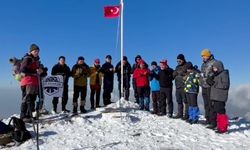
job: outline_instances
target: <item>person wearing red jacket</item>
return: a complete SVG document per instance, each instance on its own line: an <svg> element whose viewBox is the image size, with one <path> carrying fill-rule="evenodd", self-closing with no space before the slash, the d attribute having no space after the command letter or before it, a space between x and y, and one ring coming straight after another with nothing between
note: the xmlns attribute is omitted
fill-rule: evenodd
<svg viewBox="0 0 250 150"><path fill-rule="evenodd" d="M38 94L39 86L39 80L38 76L43 73L39 59L39 48L36 44L32 44L30 47L29 53L24 56L22 61L21 64L20 70L23 77L21 80L20 85L21 83L22 97L21 111L20 118L23 119L25 121L29 121L32 117L32 112L36 111L35 110L35 104L36 98Z"/></svg>
<svg viewBox="0 0 250 150"><path fill-rule="evenodd" d="M145 63L146 64L144 60L141 60L139 63L139 68L136 68L133 75L133 79L134 77L136 81L136 85L138 92L139 98L139 102L140 110L144 110L149 111L149 107L150 101L149 97L150 95L150 89L149 82L150 70L146 67Z"/></svg>

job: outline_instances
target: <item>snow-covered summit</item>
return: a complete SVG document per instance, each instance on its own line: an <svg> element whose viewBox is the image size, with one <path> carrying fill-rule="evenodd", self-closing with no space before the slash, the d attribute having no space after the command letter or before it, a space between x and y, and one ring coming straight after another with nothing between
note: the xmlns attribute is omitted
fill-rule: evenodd
<svg viewBox="0 0 250 150"><path fill-rule="evenodd" d="M179 119L172 119L165 116L160 117L147 112L138 110L138 105L133 103L122 100L122 101L108 105L106 108L101 108L91 112L73 117L65 117L65 114L48 115L41 117L40 130L40 149L43 150L60 150L101 149L125 149L123 150L134 149L186 149L184 150L193 149L250 149L250 123L240 118L237 120L230 120L229 134L218 134L201 124L197 124L191 125ZM8 149L22 150L27 149L36 149L35 138L24 143L18 147L13 147ZM32 125L28 125L28 130L33 131ZM8 123L8 118L3 121ZM35 136L35 132L31 133Z"/></svg>

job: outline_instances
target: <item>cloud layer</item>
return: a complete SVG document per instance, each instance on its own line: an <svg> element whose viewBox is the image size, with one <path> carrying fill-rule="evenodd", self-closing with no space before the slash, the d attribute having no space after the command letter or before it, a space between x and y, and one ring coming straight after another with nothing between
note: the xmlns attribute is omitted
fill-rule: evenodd
<svg viewBox="0 0 250 150"><path fill-rule="evenodd" d="M227 114L231 117L238 117L236 116L244 117L250 121L250 84L244 84L246 85L241 85L230 89L228 101L227 100L226 106ZM7 89L1 88L0 91L0 118L6 117L8 114L8 116L14 113L19 113L20 109L21 97L21 92L19 88L13 89L5 88ZM115 82L114 89L112 96L112 100L115 101L119 99L117 87L117 85ZM202 114L204 114L203 104L203 100L201 94L201 92L198 97L198 101ZM69 92L69 99L67 107L72 110L72 100L73 92L71 89ZM52 105L52 100L45 100L46 108L51 111ZM90 106L89 97L90 92L88 88L88 93L86 99L86 106L87 110ZM176 105L177 106L175 98L175 91L173 91L173 97L175 108L175 112L177 109ZM133 102L134 100L133 94L133 90L131 87L130 94L130 98ZM101 97L100 104L102 104L102 95ZM59 103L59 110L61 105Z"/></svg>

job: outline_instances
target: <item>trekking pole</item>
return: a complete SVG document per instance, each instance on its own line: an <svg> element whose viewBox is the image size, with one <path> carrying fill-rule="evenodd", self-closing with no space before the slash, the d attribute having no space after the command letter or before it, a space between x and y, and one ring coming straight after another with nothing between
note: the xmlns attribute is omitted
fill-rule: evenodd
<svg viewBox="0 0 250 150"><path fill-rule="evenodd" d="M39 107L36 108L36 112L37 126L36 138L37 146L37 150L39 150ZM39 74L37 75L38 79L38 104L40 104L41 100L40 102L41 98L41 89L42 91L41 87L42 83L41 85L41 79Z"/></svg>

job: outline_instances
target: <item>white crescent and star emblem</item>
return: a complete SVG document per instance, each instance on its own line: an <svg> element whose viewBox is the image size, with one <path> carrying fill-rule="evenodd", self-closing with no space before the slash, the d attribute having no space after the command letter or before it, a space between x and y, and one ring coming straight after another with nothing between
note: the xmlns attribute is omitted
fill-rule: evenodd
<svg viewBox="0 0 250 150"><path fill-rule="evenodd" d="M117 7L115 7L109 11L113 14L118 14L119 12L119 8Z"/></svg>

